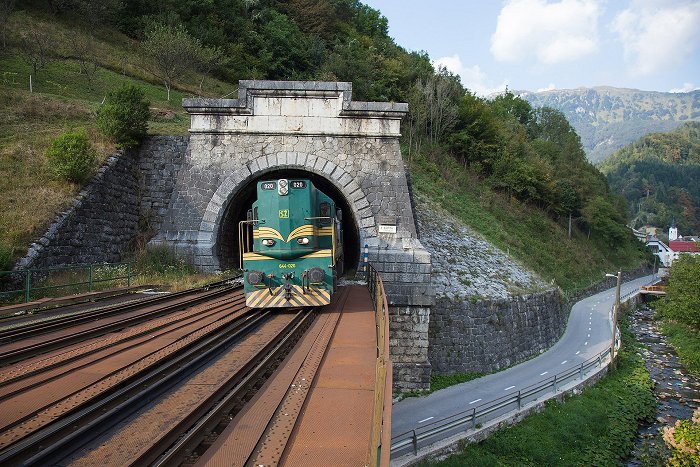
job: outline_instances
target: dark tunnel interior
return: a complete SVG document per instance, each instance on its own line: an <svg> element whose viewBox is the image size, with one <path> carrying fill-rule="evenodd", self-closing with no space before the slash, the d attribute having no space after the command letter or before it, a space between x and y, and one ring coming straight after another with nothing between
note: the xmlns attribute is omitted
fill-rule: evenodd
<svg viewBox="0 0 700 467"><path fill-rule="evenodd" d="M244 186L226 208L220 227L216 249L222 269L239 268L238 222L246 219L246 213L256 198L256 190L257 182L261 180L276 180L282 178L290 179L295 178L311 180L315 187L333 199L337 206L343 210L343 235L344 239L343 252L345 260L345 273L356 268L360 258L360 242L358 224L349 203L338 189L328 180L316 174L300 170L293 170L286 169L272 171L252 180Z"/></svg>

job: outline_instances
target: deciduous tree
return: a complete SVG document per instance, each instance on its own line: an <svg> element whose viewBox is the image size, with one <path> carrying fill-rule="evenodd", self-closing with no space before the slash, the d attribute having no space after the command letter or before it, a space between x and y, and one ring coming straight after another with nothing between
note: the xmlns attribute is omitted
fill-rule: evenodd
<svg viewBox="0 0 700 467"><path fill-rule="evenodd" d="M162 80L167 92L167 100L170 101L170 92L173 85L183 74L192 69L197 62L197 58L201 47L198 40L192 37L182 24L174 26L156 23L147 28L145 40L141 44L142 50L149 60L147 65L155 75Z"/></svg>

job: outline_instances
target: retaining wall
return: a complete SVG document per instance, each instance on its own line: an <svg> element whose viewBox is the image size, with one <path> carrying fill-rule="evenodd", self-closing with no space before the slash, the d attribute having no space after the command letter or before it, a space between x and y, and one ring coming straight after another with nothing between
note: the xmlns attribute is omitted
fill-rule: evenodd
<svg viewBox="0 0 700 467"><path fill-rule="evenodd" d="M568 314L562 304L561 296L557 289L543 292L504 299L459 302L439 298L431 311L429 331L429 344L428 355L434 371L441 373L470 372L488 373L514 365L542 352L555 343L565 330Z"/></svg>

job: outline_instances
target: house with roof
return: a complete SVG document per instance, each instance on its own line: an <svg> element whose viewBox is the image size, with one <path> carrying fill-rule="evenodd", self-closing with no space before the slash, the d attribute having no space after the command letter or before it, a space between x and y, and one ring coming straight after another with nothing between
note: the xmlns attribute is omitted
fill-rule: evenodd
<svg viewBox="0 0 700 467"><path fill-rule="evenodd" d="M677 225L674 218L669 229L669 241L667 245L656 237L648 237L646 244L650 249L653 254L659 257L659 261L663 266L668 267L682 254L700 255L700 243L694 240L697 237L689 237L685 238L679 235Z"/></svg>

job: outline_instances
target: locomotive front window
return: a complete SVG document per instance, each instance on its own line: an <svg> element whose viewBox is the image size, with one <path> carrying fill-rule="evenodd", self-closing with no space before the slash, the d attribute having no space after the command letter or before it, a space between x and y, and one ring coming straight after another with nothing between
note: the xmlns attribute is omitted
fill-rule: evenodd
<svg viewBox="0 0 700 467"><path fill-rule="evenodd" d="M322 203L321 203L319 208L319 212L321 219L320 218L320 223L325 225L330 224L331 221L330 216L330 204L325 202L324 202Z"/></svg>

